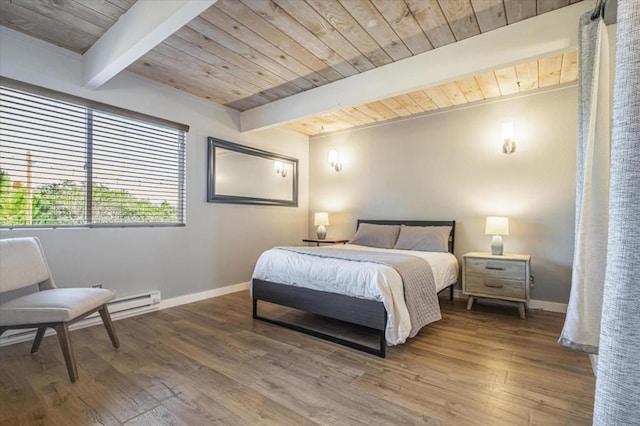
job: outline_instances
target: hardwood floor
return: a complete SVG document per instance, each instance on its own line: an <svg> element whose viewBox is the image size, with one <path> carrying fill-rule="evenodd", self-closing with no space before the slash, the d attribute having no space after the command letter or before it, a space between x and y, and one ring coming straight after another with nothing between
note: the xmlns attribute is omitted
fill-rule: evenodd
<svg viewBox="0 0 640 426"><path fill-rule="evenodd" d="M519 318L514 308L478 305L469 313L463 301L441 301L444 319L425 328L405 345L389 348L386 360L252 319L249 295L246 291L115 322L122 346L115 352L103 327L92 327L71 333L81 379L71 384L55 336L45 338L38 355L29 355L30 341L0 349L0 424L44 424L48 425L121 424L143 425L254 424L300 425L309 424L549 425L560 424L591 424L594 380L588 356L562 347L556 343L564 315L535 311L528 312L526 321ZM283 315L283 309L261 304L262 314Z"/></svg>

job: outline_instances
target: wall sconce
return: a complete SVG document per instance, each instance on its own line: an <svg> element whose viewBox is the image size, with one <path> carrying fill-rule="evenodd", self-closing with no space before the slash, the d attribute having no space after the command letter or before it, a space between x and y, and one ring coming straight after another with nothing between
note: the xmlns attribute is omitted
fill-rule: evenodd
<svg viewBox="0 0 640 426"><path fill-rule="evenodd" d="M502 150L504 154L510 154L516 151L516 143L512 140L513 136L513 122L503 122L502 125L502 137L503 141Z"/></svg>
<svg viewBox="0 0 640 426"><path fill-rule="evenodd" d="M335 150L330 150L328 154L328 161L330 165L336 172L340 172L342 169L342 163L339 159L338 152Z"/></svg>
<svg viewBox="0 0 640 426"><path fill-rule="evenodd" d="M486 217L485 235L493 235L491 246L491 255L503 255L503 246L502 235L509 235L509 222L507 217Z"/></svg>
<svg viewBox="0 0 640 426"><path fill-rule="evenodd" d="M329 225L329 218L327 212L319 212L314 214L314 225L317 226L317 236L319 240L325 240L327 232L325 226Z"/></svg>
<svg viewBox="0 0 640 426"><path fill-rule="evenodd" d="M275 161L274 164L274 170L275 170L277 174L281 175L283 178L287 176L287 171L284 166L283 162L279 161Z"/></svg>

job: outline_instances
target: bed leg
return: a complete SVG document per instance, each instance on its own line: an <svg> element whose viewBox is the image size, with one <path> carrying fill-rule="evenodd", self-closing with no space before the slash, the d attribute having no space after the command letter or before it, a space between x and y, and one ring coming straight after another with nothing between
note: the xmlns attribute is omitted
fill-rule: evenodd
<svg viewBox="0 0 640 426"><path fill-rule="evenodd" d="M253 319L257 319L257 305L258 299L254 298L253 299Z"/></svg>
<svg viewBox="0 0 640 426"><path fill-rule="evenodd" d="M380 350L379 355L382 359L386 357L386 332L388 317L386 310L385 309L384 316L384 326L382 330L380 330L379 338L380 340Z"/></svg>
<svg viewBox="0 0 640 426"><path fill-rule="evenodd" d="M450 300L453 301L454 299L454 285L451 285L450 288Z"/></svg>

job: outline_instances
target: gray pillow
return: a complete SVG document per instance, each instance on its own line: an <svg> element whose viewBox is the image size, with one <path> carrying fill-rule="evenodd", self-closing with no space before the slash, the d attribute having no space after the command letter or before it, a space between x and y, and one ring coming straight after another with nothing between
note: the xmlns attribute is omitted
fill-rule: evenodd
<svg viewBox="0 0 640 426"><path fill-rule="evenodd" d="M400 225L378 225L365 223L361 223L355 235L349 243L353 244L381 248L393 248L398 236L400 229Z"/></svg>
<svg viewBox="0 0 640 426"><path fill-rule="evenodd" d="M393 249L399 249L438 252L448 252L448 247L449 237L451 230L451 226L409 226L401 225L400 232L396 243Z"/></svg>

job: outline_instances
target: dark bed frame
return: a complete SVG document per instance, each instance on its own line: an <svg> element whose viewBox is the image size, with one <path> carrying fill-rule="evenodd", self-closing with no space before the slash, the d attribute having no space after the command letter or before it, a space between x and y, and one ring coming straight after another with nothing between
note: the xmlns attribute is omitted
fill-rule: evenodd
<svg viewBox="0 0 640 426"><path fill-rule="evenodd" d="M386 357L386 342L385 335L387 320L387 313L383 303L344 295L315 290L257 279L253 279L252 295L253 299L253 318L284 327L362 351L382 357ZM379 335L379 347L372 347L290 323L258 315L258 304L259 300L284 306L338 320L344 321L374 330ZM454 253L455 227L455 221L416 221L394 220L358 220L357 227L362 223L385 225L427 226L452 226L449 240L449 252ZM453 300L453 288L454 284L450 285L450 299Z"/></svg>

